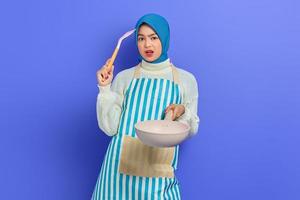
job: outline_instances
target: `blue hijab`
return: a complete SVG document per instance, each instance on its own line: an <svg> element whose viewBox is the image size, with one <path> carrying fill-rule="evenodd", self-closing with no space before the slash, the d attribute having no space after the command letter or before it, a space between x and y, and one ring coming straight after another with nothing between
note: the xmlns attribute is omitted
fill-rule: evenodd
<svg viewBox="0 0 300 200"><path fill-rule="evenodd" d="M138 31L141 25L145 23L148 25L155 31L159 38L161 42L162 46L162 52L159 58L150 63L159 63L164 61L169 58L168 57L167 52L169 47L170 33L169 25L166 19L163 17L157 14L150 13L145 15L140 18L136 24L135 28L136 30L135 35L136 43L137 45L138 39ZM139 60L143 60L142 59L146 61L140 54L139 56Z"/></svg>

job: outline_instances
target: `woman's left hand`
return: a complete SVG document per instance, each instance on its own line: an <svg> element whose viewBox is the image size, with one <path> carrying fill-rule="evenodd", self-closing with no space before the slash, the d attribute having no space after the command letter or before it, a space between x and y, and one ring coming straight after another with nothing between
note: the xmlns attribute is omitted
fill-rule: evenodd
<svg viewBox="0 0 300 200"><path fill-rule="evenodd" d="M184 105L180 104L173 104L169 105L165 110L165 113L167 113L171 110L173 111L172 120L173 121L175 120L185 113L185 109Z"/></svg>

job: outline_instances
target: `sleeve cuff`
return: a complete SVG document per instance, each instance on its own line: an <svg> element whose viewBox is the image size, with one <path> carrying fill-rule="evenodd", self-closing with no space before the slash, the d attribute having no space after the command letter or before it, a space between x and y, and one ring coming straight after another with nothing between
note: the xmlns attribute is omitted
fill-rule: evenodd
<svg viewBox="0 0 300 200"><path fill-rule="evenodd" d="M109 84L105 86L100 86L98 83L97 87L98 85L99 91L100 93L104 93L110 91L111 84Z"/></svg>

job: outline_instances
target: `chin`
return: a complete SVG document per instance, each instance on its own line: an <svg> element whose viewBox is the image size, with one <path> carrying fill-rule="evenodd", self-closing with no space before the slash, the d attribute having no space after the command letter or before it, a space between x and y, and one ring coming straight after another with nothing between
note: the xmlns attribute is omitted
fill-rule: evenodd
<svg viewBox="0 0 300 200"><path fill-rule="evenodd" d="M144 59L148 62L153 62L155 60L153 59L148 60L150 59Z"/></svg>
<svg viewBox="0 0 300 200"><path fill-rule="evenodd" d="M151 59L144 57L143 56L144 60L146 60L148 62L152 62L156 60L158 58L149 58Z"/></svg>

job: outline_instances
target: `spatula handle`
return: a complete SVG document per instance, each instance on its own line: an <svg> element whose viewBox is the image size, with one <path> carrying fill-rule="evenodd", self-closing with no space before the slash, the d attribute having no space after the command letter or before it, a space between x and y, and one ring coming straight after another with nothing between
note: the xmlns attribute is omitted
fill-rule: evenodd
<svg viewBox="0 0 300 200"><path fill-rule="evenodd" d="M116 58L119 48L116 47L114 51L110 60L110 62L109 62L107 67L108 71L110 71L113 64Z"/></svg>

